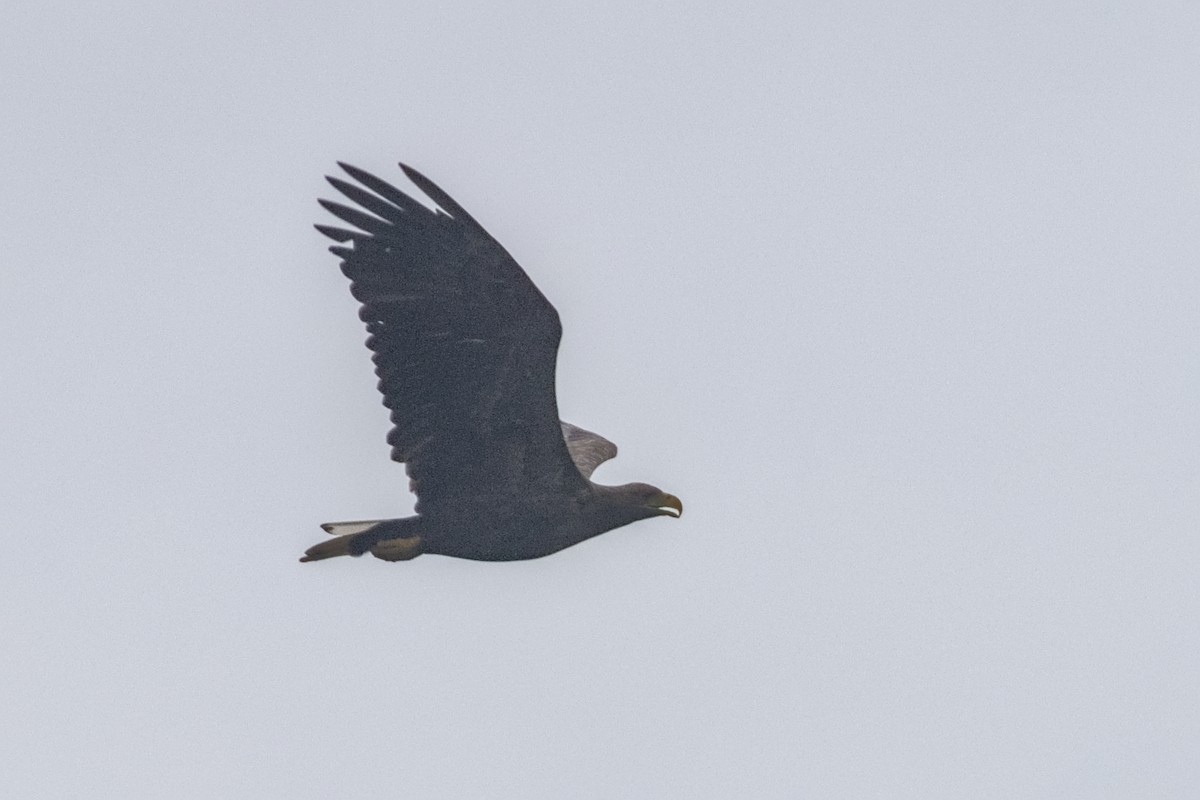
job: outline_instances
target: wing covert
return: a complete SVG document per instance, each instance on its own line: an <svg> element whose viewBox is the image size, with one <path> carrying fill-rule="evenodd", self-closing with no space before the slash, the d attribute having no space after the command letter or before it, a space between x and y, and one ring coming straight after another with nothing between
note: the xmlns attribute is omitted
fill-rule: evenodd
<svg viewBox="0 0 1200 800"><path fill-rule="evenodd" d="M617 456L618 450L615 444L599 435L566 422L560 422L564 439L571 457L582 476L589 479L596 468L601 464Z"/></svg>

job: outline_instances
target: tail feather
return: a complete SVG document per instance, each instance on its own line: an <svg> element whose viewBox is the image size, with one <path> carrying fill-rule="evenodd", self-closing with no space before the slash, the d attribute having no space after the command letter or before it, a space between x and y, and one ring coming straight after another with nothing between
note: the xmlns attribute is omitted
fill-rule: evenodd
<svg viewBox="0 0 1200 800"><path fill-rule="evenodd" d="M354 534L365 532L388 520L362 520L358 521L334 522L324 523L320 526L325 532L333 535Z"/></svg>
<svg viewBox="0 0 1200 800"><path fill-rule="evenodd" d="M354 539L360 534L347 534L322 542L307 549L304 556L300 558L300 562L309 562L346 555L357 556L366 550L354 551Z"/></svg>
<svg viewBox="0 0 1200 800"><path fill-rule="evenodd" d="M410 539L418 534L417 525L419 518L411 517L402 519L326 523L321 526L327 533L338 534L331 539L308 548L299 561L304 562L316 561L341 556L360 556L368 551L374 552L375 546L382 542L395 539ZM378 556L387 560L398 560L390 557L390 550L388 554Z"/></svg>

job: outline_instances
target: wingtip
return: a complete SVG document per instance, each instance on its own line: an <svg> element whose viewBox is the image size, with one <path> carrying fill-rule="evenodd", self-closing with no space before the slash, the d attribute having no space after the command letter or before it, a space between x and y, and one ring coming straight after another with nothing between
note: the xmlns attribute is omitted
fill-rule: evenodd
<svg viewBox="0 0 1200 800"><path fill-rule="evenodd" d="M351 231L317 223L313 227L323 235L338 242L343 242L350 241L356 235Z"/></svg>
<svg viewBox="0 0 1200 800"><path fill-rule="evenodd" d="M369 186L373 183L385 184L386 183L369 172L346 162L339 161L337 164L344 172L352 178Z"/></svg>
<svg viewBox="0 0 1200 800"><path fill-rule="evenodd" d="M399 166L407 177L439 207L439 211L450 217L470 222L477 225L463 207L459 204L443 189L427 177L414 168L400 161Z"/></svg>
<svg viewBox="0 0 1200 800"><path fill-rule="evenodd" d="M411 180L418 182L422 180L427 180L423 174L415 168L403 162L398 162L399 166L406 176Z"/></svg>

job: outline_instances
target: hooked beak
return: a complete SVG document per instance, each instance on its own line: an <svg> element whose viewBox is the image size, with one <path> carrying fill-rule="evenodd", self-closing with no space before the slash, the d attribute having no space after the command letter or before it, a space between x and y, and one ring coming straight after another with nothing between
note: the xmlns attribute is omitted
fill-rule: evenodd
<svg viewBox="0 0 1200 800"><path fill-rule="evenodd" d="M657 495L650 499L647 504L658 509L662 515L667 515L676 518L680 517L683 511L683 507L680 499L673 495L664 492Z"/></svg>

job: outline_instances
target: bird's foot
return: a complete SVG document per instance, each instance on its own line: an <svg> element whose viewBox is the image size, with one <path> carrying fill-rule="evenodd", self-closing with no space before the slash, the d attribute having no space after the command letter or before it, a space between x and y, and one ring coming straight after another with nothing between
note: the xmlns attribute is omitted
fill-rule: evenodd
<svg viewBox="0 0 1200 800"><path fill-rule="evenodd" d="M370 548L370 552L376 557L380 559L393 562L410 560L421 554L421 539L419 535L407 538L386 539L373 544Z"/></svg>

